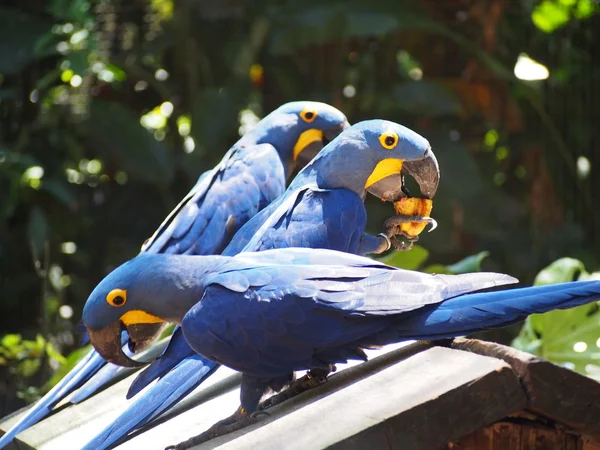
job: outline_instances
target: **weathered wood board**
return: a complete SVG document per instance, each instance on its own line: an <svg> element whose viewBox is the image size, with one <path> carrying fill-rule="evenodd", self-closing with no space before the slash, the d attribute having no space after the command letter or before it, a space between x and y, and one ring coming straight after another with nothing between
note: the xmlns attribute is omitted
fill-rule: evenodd
<svg viewBox="0 0 600 450"><path fill-rule="evenodd" d="M502 421L509 415L528 409L552 421L565 423L568 427L594 437L600 436L600 384L594 381L535 357L500 345L459 338L446 347L436 347L427 342L400 344L368 353L370 361L366 363L354 362L340 366L327 383L269 410L270 416L255 425L196 447L197 450L210 448L235 449L334 449L395 448L406 450L423 450L443 448L465 442L488 443L498 440L509 448L538 436L549 440L552 429L533 432L529 428L521 430L518 438L508 432ZM215 422L231 414L239 404L239 374L229 369L221 368L178 406L143 430L136 432L116 448L121 449L160 448L179 442L203 431ZM79 449L123 412L137 398L127 401L124 395L136 375L132 375L83 403L66 407L18 436L18 443L8 450L33 448L42 450ZM19 418L19 414L0 422L0 431L6 429ZM565 432L561 442L572 447L573 434Z"/></svg>
<svg viewBox="0 0 600 450"><path fill-rule="evenodd" d="M196 450L212 448L227 450L256 449L311 449L330 448L335 449L394 448L408 450L434 449L447 442L449 436L458 437L497 420L524 407L527 401L516 376L508 365L500 360L434 346L393 364L369 368L367 364L362 366L363 374L351 384L342 389L333 391L325 386L292 400L264 422L236 433L233 439L216 439L196 447Z"/></svg>
<svg viewBox="0 0 600 450"><path fill-rule="evenodd" d="M519 376L523 383L528 399L528 409L590 436L600 441L600 383L594 380L535 356L515 349L498 344L471 339L456 339L451 343L453 348L501 359L507 362Z"/></svg>

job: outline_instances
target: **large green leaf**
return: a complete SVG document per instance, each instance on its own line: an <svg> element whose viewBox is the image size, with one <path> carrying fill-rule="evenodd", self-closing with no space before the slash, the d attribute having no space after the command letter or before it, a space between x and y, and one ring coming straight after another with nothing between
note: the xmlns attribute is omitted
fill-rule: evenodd
<svg viewBox="0 0 600 450"><path fill-rule="evenodd" d="M447 266L447 269L452 273L457 274L461 274L481 271L481 264L484 259L489 256L489 252L484 251L474 255L469 256L461 260L454 264Z"/></svg>
<svg viewBox="0 0 600 450"><path fill-rule="evenodd" d="M141 126L139 119L134 112L115 102L97 100L91 103L90 118L88 122L89 136L98 154L117 164L119 168L129 174L132 178L161 185L169 185L174 173L172 159L166 148Z"/></svg>
<svg viewBox="0 0 600 450"><path fill-rule="evenodd" d="M417 245L414 245L410 251L395 251L388 255L380 259L380 261L391 266L409 270L416 270L420 268L423 263L427 260L429 253L425 248Z"/></svg>
<svg viewBox="0 0 600 450"><path fill-rule="evenodd" d="M21 70L29 63L38 57L38 45L51 30L52 24L48 23L36 16L29 15L17 10L6 8L0 8L0 73L9 74L17 73Z"/></svg>
<svg viewBox="0 0 600 450"><path fill-rule="evenodd" d="M429 251L423 247L415 244L410 251L395 251L377 260L394 267L410 270L419 270L426 273L445 274L460 274L481 271L481 263L489 254L489 252L481 252L475 255L469 256L451 265L446 266L439 264L432 264L423 268L423 265L429 257Z"/></svg>
<svg viewBox="0 0 600 450"><path fill-rule="evenodd" d="M596 378L600 380L598 363L600 359L600 310L596 302L571 309L553 311L528 317L519 335L512 343L514 347L537 354L551 361L573 369L580 373ZM536 278L534 284L539 286L585 279L600 279L600 273L589 274L585 270L584 264L580 261L572 258L563 258L556 261L541 271Z"/></svg>

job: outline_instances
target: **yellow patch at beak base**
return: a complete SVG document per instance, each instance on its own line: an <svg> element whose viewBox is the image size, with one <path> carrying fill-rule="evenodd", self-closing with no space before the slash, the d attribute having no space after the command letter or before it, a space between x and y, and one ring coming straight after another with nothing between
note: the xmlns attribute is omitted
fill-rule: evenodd
<svg viewBox="0 0 600 450"><path fill-rule="evenodd" d="M123 323L126 326L134 324L147 323L157 323L164 322L164 320L158 317L141 310L132 310L122 315L120 319Z"/></svg>
<svg viewBox="0 0 600 450"><path fill-rule="evenodd" d="M388 158L379 162L367 180L365 185L365 189L369 187L379 181L391 175L398 174L401 172L404 160L393 158Z"/></svg>
<svg viewBox="0 0 600 450"><path fill-rule="evenodd" d="M293 149L293 160L296 161L301 152L308 146L313 143L319 141L323 141L323 132L320 130L314 129L310 129L301 133Z"/></svg>

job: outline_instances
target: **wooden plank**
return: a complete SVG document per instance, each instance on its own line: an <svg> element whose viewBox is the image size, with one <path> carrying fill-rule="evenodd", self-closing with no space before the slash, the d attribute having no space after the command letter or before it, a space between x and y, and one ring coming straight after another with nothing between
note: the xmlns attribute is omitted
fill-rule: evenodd
<svg viewBox="0 0 600 450"><path fill-rule="evenodd" d="M201 386L171 411L140 432L136 432L116 448L122 450L146 448L159 449L186 439L206 429L218 420L231 414L239 404L239 373L227 368L222 367ZM16 447L20 450L32 448L43 450L58 450L82 447L94 436L118 417L137 397L129 401L125 399L125 394L136 374L134 374L83 403L65 408L20 434L18 438L19 443L28 447ZM415 344L403 343L366 353L377 360L389 360L392 365L397 359L391 360L390 355L400 348L410 347L414 353L432 346L429 344ZM357 361L338 366L339 375L343 375L346 371L363 366L362 362ZM325 387L333 389L337 384L328 382ZM3 427L10 424L2 423ZM144 395L144 391L137 395Z"/></svg>
<svg viewBox="0 0 600 450"><path fill-rule="evenodd" d="M600 441L600 384L594 380L535 356L503 345L472 339L465 339L461 338L453 340L451 344L452 348L487 356L499 358L510 364L522 380L528 399L528 409L590 436Z"/></svg>
<svg viewBox="0 0 600 450"><path fill-rule="evenodd" d="M279 406L280 410L273 410L271 417L247 430L241 430L228 439L216 439L197 447L196 450L211 448L226 450L255 449L339 449L396 448L406 450L435 449L456 437L462 436L523 408L526 404L526 397L515 373L504 361L440 347L435 347L409 356L399 354L393 364L378 364L377 359L361 365L360 371L353 375L353 383L340 390L333 391L328 387L335 382L336 375L327 384L327 390L317 388Z"/></svg>

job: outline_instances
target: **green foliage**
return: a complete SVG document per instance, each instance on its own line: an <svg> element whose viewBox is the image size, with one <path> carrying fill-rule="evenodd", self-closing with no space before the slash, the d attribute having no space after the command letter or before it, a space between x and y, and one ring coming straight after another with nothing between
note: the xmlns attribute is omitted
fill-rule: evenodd
<svg viewBox="0 0 600 450"><path fill-rule="evenodd" d="M558 310L528 317L519 335L514 340L512 344L516 348L539 355L553 362L563 365L583 374L600 380L600 367L598 363L600 356L600 308L598 304L593 303L566 310ZM581 261L571 258L563 258L556 261L541 271L535 279L534 285L538 286L579 280L600 279L600 272L588 273Z"/></svg>
<svg viewBox="0 0 600 450"><path fill-rule="evenodd" d="M17 395L29 402L35 400L39 395L39 391L29 385L29 379L35 375L41 368L44 361L48 360L51 367L57 367L68 362L50 342L45 340L42 336L38 334L35 340L24 340L20 334L6 334L0 341L0 371L7 370L9 374L17 380Z"/></svg>
<svg viewBox="0 0 600 450"><path fill-rule="evenodd" d="M415 245L410 251L395 251L386 256L378 259L380 261L394 267L410 270L418 270L426 273L445 274L457 274L477 272L481 271L481 264L484 259L489 256L489 252L482 252L478 254L469 256L453 264L446 266L439 264L424 265L429 256L428 250L421 246Z"/></svg>
<svg viewBox="0 0 600 450"><path fill-rule="evenodd" d="M532 13L532 21L538 28L547 33L550 33L567 24L573 18L580 19L584 19L599 11L598 4L592 0L544 0L537 5Z"/></svg>

